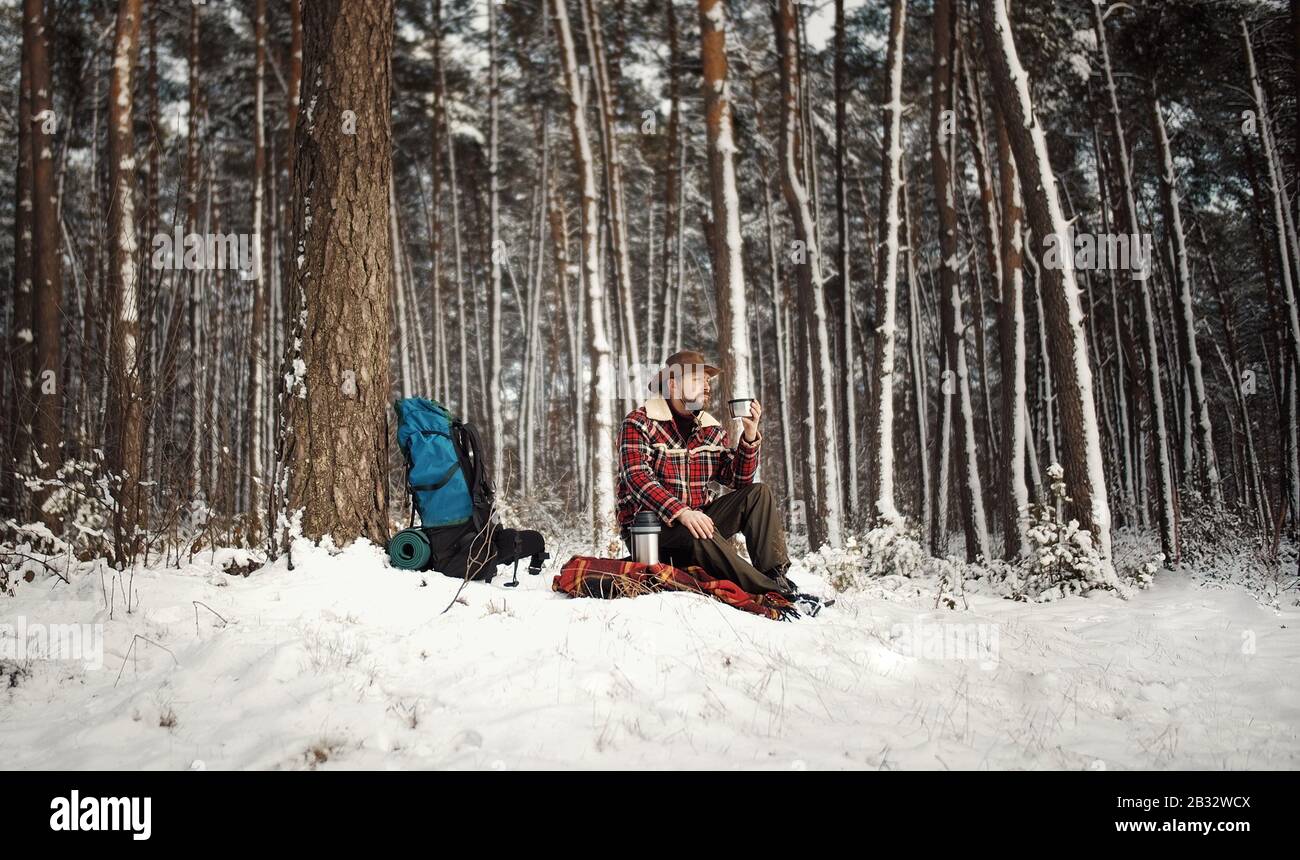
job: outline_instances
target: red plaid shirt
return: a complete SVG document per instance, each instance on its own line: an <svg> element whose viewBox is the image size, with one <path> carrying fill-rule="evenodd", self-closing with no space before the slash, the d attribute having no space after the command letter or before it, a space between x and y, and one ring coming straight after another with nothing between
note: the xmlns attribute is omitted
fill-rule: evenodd
<svg viewBox="0 0 1300 860"><path fill-rule="evenodd" d="M729 435L720 423L707 412L701 412L689 437L684 439L679 432L668 404L663 398L653 396L624 419L621 431L617 516L620 526L628 526L639 511L652 510L666 525L684 509L699 509L713 500L716 494L708 482L715 481L724 486L735 488L752 483L757 469L761 434L752 442L742 439L734 449L729 443Z"/></svg>

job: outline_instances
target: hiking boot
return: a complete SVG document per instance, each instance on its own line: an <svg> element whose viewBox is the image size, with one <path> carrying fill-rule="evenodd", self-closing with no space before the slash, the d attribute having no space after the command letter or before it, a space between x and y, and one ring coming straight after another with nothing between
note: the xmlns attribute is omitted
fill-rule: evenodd
<svg viewBox="0 0 1300 860"><path fill-rule="evenodd" d="M823 608L834 605L836 601L832 599L825 599L814 595L802 593L797 593L787 596L803 615L810 617L816 617Z"/></svg>

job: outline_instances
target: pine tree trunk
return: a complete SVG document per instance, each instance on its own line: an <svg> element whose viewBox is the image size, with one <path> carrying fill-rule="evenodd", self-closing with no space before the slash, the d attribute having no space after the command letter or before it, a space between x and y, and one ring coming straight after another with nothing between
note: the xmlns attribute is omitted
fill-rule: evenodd
<svg viewBox="0 0 1300 860"><path fill-rule="evenodd" d="M389 321L386 302L390 285L389 182L391 171L390 95L393 30L393 0L353 3L342 0L318 0L304 5L304 101L308 106L304 123L299 126L294 182L293 245L302 252L292 278L290 316L296 328L286 355L286 373L292 375L285 406L285 436L281 440L286 498L284 528L313 540L329 536L338 547L362 537L382 546L388 535L387 477L388 473Z"/></svg>
<svg viewBox="0 0 1300 860"><path fill-rule="evenodd" d="M112 342L111 410L115 420L110 425L113 466L121 480L115 517L115 549L119 565L133 561L139 549L138 529L144 526L141 482L143 478L143 393L140 376L139 272L136 259L137 250L135 200L136 169L133 127L133 76L139 50L140 0L119 0L115 30L112 71L109 90L109 165L113 188L109 211L109 232L112 256L109 277L112 311L115 315Z"/></svg>
<svg viewBox="0 0 1300 860"><path fill-rule="evenodd" d="M1285 307L1290 349L1286 357L1279 355L1279 366L1290 368L1300 361L1300 308L1297 301L1296 271L1292 267L1292 260L1287 246L1285 232L1286 212L1288 207L1283 176L1272 130L1273 119L1266 101L1255 60L1249 28L1243 18L1241 24L1248 69L1257 116L1257 125L1268 178L1281 287L1280 305ZM1290 444L1284 467L1288 475L1289 515L1293 521L1300 516L1300 450ZM1296 409L1293 398L1285 408L1286 436L1293 440L1300 432L1295 425ZM1294 391L1294 376L1292 375L1284 390Z"/></svg>
<svg viewBox="0 0 1300 860"><path fill-rule="evenodd" d="M794 224L794 236L804 254L801 260L796 260L795 269L798 285L800 328L808 327L809 349L796 352L813 369L806 378L805 419L810 430L809 453L818 456L819 473L813 487L817 501L815 514L808 516L810 547L819 548L824 542L838 548L842 538L842 508L838 455L837 424L834 401L833 364L816 225L801 170L802 158L799 51L794 0L780 0L774 16L781 75L783 190Z"/></svg>
<svg viewBox="0 0 1300 860"><path fill-rule="evenodd" d="M34 417L31 427L33 452L36 458L35 474L47 481L53 481L62 462L62 401L65 384L61 360L62 275L61 270L60 232L54 174L54 133L59 123L53 111L53 91L49 51L45 26L44 0L24 0L23 42L29 76L31 173L32 277L33 290L32 313L34 339L32 397ZM44 508L51 492L48 487L34 494L34 517L57 534L61 533L60 516Z"/></svg>
<svg viewBox="0 0 1300 860"><path fill-rule="evenodd" d="M29 70L28 52L24 50L21 62L17 137L19 146L15 182L14 247L14 293L9 376L14 382L15 409L6 411L6 449L4 489L7 502L6 512L26 522L26 492L22 476L30 469L32 411L34 407L33 386L34 335L33 330L33 252L32 147L31 78Z"/></svg>
<svg viewBox="0 0 1300 860"><path fill-rule="evenodd" d="M493 480L499 487L504 476L504 423L501 393L502 353L501 333L502 321L502 265L507 256L500 230L499 139L499 85L496 10L496 0L488 0L489 88L489 148L488 157L489 191L490 268L491 276L488 322L490 329L490 367L487 386L487 403L491 424L490 450Z"/></svg>
<svg viewBox="0 0 1300 860"><path fill-rule="evenodd" d="M1084 328L1072 258L1067 253L1060 268L1041 267L1041 288L1052 333L1052 362L1063 436L1065 478L1072 500L1072 512L1082 528L1090 530L1102 560L1109 563L1111 556L1110 513ZM1044 131L1033 111L1027 74L1021 65L1003 0L981 0L980 7L984 44L1018 171L1026 195L1029 220L1039 243L1049 236L1066 237L1069 231L1058 198Z"/></svg>
<svg viewBox="0 0 1300 860"><path fill-rule="evenodd" d="M614 385L611 349L604 317L604 295L598 255L599 202L594 169L594 159L585 117L585 93L580 80L575 49L565 0L552 0L568 99L571 132L581 185L581 254L588 299L588 341L594 373L594 385L590 393L590 423L593 440L592 459L593 543L599 548L617 538L613 520L615 506L614 483L615 454L611 411Z"/></svg>
<svg viewBox="0 0 1300 860"><path fill-rule="evenodd" d="M887 58L889 88L886 102L881 109L883 133L882 156L882 179L879 222L883 234L880 243L875 301L875 324L872 397L871 459L868 481L868 498L871 502L871 523L892 523L900 519L895 497L895 478L893 425L894 421L894 383L896 354L897 306L901 195L903 185L902 92L906 14L906 0L894 0L891 9Z"/></svg>
<svg viewBox="0 0 1300 860"><path fill-rule="evenodd" d="M1157 501L1162 543L1166 564L1172 566L1178 559L1177 519L1174 508L1174 487L1159 358L1156 339L1156 321L1147 271L1134 273L1143 310L1140 316L1146 372L1146 383L1148 406L1153 424L1158 497ZM1094 27L1102 57L1111 121L1112 140L1116 156L1117 179L1123 190L1124 217L1130 237L1139 237L1143 232L1139 227L1136 201L1131 180L1132 175L1110 60L1101 8L1094 5Z"/></svg>
<svg viewBox="0 0 1300 860"><path fill-rule="evenodd" d="M955 39L956 24L951 0L937 0L933 20L933 38L935 69L932 77L931 144L931 164L936 203L940 224L940 263L941 319L946 345L945 376L955 387L959 410L956 424L961 466L958 470L959 501L968 561L990 557L976 447L960 288L960 255L954 177L957 132L954 121L947 118L955 115L954 81Z"/></svg>
<svg viewBox="0 0 1300 860"><path fill-rule="evenodd" d="M841 399L843 403L846 432L842 434L841 461L845 468L845 484L850 522L856 522L860 515L859 509L857 411L856 354L852 347L854 336L854 304L849 231L849 205L847 195L847 160L849 145L847 128L848 88L844 0L835 0L834 70L836 140L834 151L836 175L837 261L840 276L841 330L838 357L843 374Z"/></svg>
<svg viewBox="0 0 1300 860"><path fill-rule="evenodd" d="M660 353L652 362L664 359L674 351L671 345L673 297L680 288L680 271L683 264L682 248L677 240L679 216L678 196L683 177L679 164L678 154L683 142L681 119L682 104L680 84L682 60L674 0L667 0L664 4L669 67L666 71L669 87L670 114L666 132L666 151L663 238L664 246L662 296L663 317Z"/></svg>
<svg viewBox="0 0 1300 860"><path fill-rule="evenodd" d="M266 419L264 409L265 372L267 361L265 353L266 267L263 262L265 245L263 241L265 176L267 162L265 132L264 103L266 56L266 0L256 0L254 15L255 60L254 69L254 161L253 212L254 274L251 282L252 298L248 352L248 420L249 424L247 456L249 490L247 514L247 528L251 543L256 543L261 535L262 483L264 479L262 433Z"/></svg>
<svg viewBox="0 0 1300 860"><path fill-rule="evenodd" d="M1001 299L999 313L1001 376L1000 400L1003 462L1001 473L1001 510L1005 560L1016 560L1027 548L1027 534L1029 498L1025 464L1028 425L1026 383L1026 324L1024 303L1023 254L1023 198L1003 116L997 113L997 153L1001 191L1001 228L998 236L1000 247Z"/></svg>
<svg viewBox="0 0 1300 860"><path fill-rule="evenodd" d="M627 363L635 362L640 353L633 293L622 160L616 133L613 99L613 82L609 73L599 10L593 0L579 0L588 46L600 121L608 188L609 233L617 292L610 297L618 302L622 349Z"/></svg>
<svg viewBox="0 0 1300 860"><path fill-rule="evenodd" d="M933 506L930 459L926 353L925 334L922 324L922 301L921 288L916 271L910 203L905 174L900 171L903 213L904 244L906 248L909 326L909 361L911 373L914 431L916 435L918 508L919 521L923 530L928 530L933 517Z"/></svg>
<svg viewBox="0 0 1300 860"><path fill-rule="evenodd" d="M202 415L208 408L203 384L204 370L204 355L202 347L201 309L202 273L189 271L186 277L190 348L189 360L191 421L188 449L189 483L192 492L202 493ZM186 233L196 233L199 229L199 175L200 171L199 114L200 5L191 5L188 26L188 103L185 188L186 198Z"/></svg>
<svg viewBox="0 0 1300 860"><path fill-rule="evenodd" d="M699 0L703 81L702 92L706 116L706 127L713 223L713 280L718 319L719 349L724 373L718 393L721 404L734 397L754 397L749 337L738 192L733 157L736 147L733 135L731 97L726 48L727 16L723 0ZM733 426L733 440L739 438Z"/></svg>
<svg viewBox="0 0 1300 860"><path fill-rule="evenodd" d="M1166 229L1173 248L1173 260L1177 294L1175 315L1182 344L1185 369L1188 377L1193 434L1200 449L1201 486L1213 506L1223 505L1223 495L1213 436L1209 405L1196 335L1196 321L1192 291L1191 275L1182 223L1181 206L1173 157L1157 93L1152 81L1149 98L1154 140L1160 156L1160 191Z"/></svg>

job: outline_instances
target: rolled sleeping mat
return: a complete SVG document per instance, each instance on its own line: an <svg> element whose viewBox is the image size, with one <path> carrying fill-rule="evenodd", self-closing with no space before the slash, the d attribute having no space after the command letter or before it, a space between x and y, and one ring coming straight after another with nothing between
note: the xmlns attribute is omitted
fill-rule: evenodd
<svg viewBox="0 0 1300 860"><path fill-rule="evenodd" d="M388 555L393 565L397 568L405 570L424 570L429 563L431 556L431 548L428 538L420 528L408 528L397 533L390 541L388 547Z"/></svg>

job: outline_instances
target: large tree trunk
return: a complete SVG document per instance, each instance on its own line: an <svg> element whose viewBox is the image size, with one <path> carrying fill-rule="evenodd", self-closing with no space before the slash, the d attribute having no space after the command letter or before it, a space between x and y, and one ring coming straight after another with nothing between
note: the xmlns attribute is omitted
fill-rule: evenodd
<svg viewBox="0 0 1300 860"><path fill-rule="evenodd" d="M114 469L121 477L115 521L115 541L118 564L132 562L140 546L137 530L143 525L141 481L143 477L143 394L140 377L139 350L140 327L135 200L136 168L133 129L133 76L139 50L140 0L120 0L116 23L109 97L109 163L113 189L109 212L109 234L112 254L109 277L113 314L111 399L114 419L109 425Z"/></svg>
<svg viewBox="0 0 1300 860"><path fill-rule="evenodd" d="M1072 513L1082 527L1090 531L1102 559L1109 564L1111 556L1110 514L1081 306L1071 255L1065 254L1060 268L1040 267L1041 287L1052 332L1052 359L1063 437L1065 479L1072 499ZM1052 235L1062 239L1069 235L1050 162L1045 132L1035 115L1030 96L1028 76L1019 60L1004 0L981 0L980 7L984 47L998 94L1000 112L1004 118L1026 199L1030 223L1039 242Z"/></svg>
<svg viewBox="0 0 1300 860"><path fill-rule="evenodd" d="M699 0L703 71L703 85L713 222L713 277L718 316L719 348L724 374L720 391L720 402L735 397L754 397L748 325L738 191L733 159L736 148L733 133L726 41L727 19L723 0Z"/></svg>
<svg viewBox="0 0 1300 860"><path fill-rule="evenodd" d="M61 273L60 235L54 173L54 133L58 124L53 108L53 89L48 46L45 29L44 0L24 0L24 48L29 75L31 172L32 182L31 208L33 281L34 376L30 393L33 399L32 450L36 457L36 475L51 482L62 462L61 404L65 385L61 364L62 277ZM58 515L44 509L51 490L47 487L34 496L36 518L57 534L61 531Z"/></svg>
<svg viewBox="0 0 1300 860"><path fill-rule="evenodd" d="M317 0L304 5L304 100L308 108L298 131L298 150L294 171L293 245L302 253L293 271L290 316L296 329L287 341L285 427L280 444L286 473L281 478L287 494L283 526L314 540L329 536L338 547L363 537L382 545L388 534L387 489L388 460L389 320L387 309L391 259L388 204L391 163L390 108L393 0L354 3L343 0ZM344 111L355 112L355 134L345 133Z"/></svg>
<svg viewBox="0 0 1300 860"><path fill-rule="evenodd" d="M800 243L804 256L794 262L798 284L800 326L808 328L808 348L798 354L811 369L806 377L805 419L812 432L820 471L812 488L816 493L815 513L809 516L809 545L815 549L826 542L839 547L842 536L842 510L832 358L819 244L812 208L800 167L803 161L800 128L800 69L794 0L780 0L775 15L778 54L780 58L782 119L781 141L783 190L794 224L795 240Z"/></svg>

